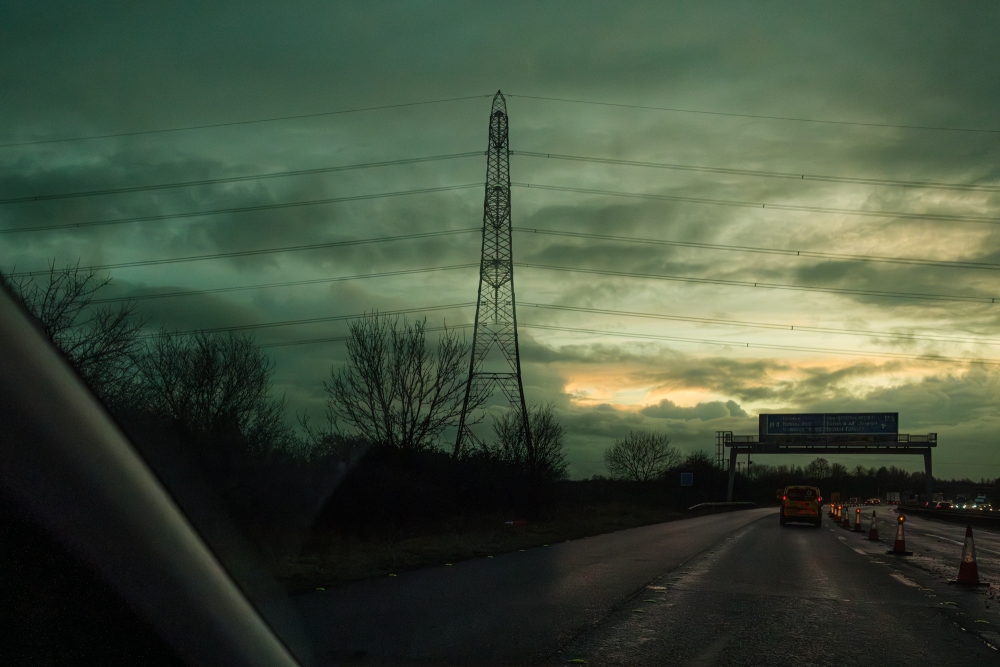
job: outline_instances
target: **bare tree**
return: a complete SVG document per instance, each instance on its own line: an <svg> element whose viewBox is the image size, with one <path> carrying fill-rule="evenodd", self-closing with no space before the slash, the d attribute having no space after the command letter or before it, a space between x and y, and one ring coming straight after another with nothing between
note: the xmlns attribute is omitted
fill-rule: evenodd
<svg viewBox="0 0 1000 667"><path fill-rule="evenodd" d="M829 463L825 458L819 457L808 464L803 473L808 477L814 479L824 479L831 476L831 468Z"/></svg>
<svg viewBox="0 0 1000 667"><path fill-rule="evenodd" d="M661 477L670 469L678 465L682 459L680 453L670 446L670 438L665 434L643 431L630 431L628 436L616 440L604 453L605 462L610 473L614 478L638 481L647 481Z"/></svg>
<svg viewBox="0 0 1000 667"><path fill-rule="evenodd" d="M456 425L460 416L466 384L465 361L470 346L454 331L446 331L439 337L436 352L429 351L425 338L425 320L409 323L398 318L374 313L351 322L347 344L348 360L344 367L331 369L331 380L323 385L327 393L327 416L331 431L339 431L341 422L348 427L351 435L362 438L374 444L382 444L415 451L434 447L437 439L446 428Z"/></svg>
<svg viewBox="0 0 1000 667"><path fill-rule="evenodd" d="M495 441L487 446L487 453L499 460L554 479L564 478L567 466L564 449L564 431L555 414L551 403L529 408L529 427L531 431L531 444L529 448L523 432L523 419L520 411L512 409L495 418L493 424Z"/></svg>
<svg viewBox="0 0 1000 667"><path fill-rule="evenodd" d="M32 277L12 277L10 286L37 321L44 333L63 354L88 385L108 405L119 405L131 395L135 371L132 359L139 346L139 333L144 323L134 316L134 303L123 302L116 307L94 307L95 295L111 282L111 277L99 277L95 270L81 270L78 265L59 268L52 261L46 281L39 281Z"/></svg>
<svg viewBox="0 0 1000 667"><path fill-rule="evenodd" d="M271 396L271 380L273 365L264 353L246 335L232 334L224 336L201 333L185 336L160 331L135 358L141 380L143 408L151 415L172 420L193 431L209 433L225 430L235 431L247 438L251 446L262 448L282 447L292 435L284 420L284 401Z"/></svg>

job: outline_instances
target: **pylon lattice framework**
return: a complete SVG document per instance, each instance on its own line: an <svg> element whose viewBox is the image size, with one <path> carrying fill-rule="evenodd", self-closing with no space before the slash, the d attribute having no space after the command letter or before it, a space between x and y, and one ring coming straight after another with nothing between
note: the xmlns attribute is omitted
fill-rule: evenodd
<svg viewBox="0 0 1000 667"><path fill-rule="evenodd" d="M480 279L469 376L455 446L455 455L460 456L468 440L482 446L482 442L470 428L476 422L470 413L499 387L513 409L520 413L526 446L531 452L531 436L521 374L515 306L512 248L508 123L505 100L499 90L493 100L489 128ZM500 370L486 370L486 363L491 351Z"/></svg>

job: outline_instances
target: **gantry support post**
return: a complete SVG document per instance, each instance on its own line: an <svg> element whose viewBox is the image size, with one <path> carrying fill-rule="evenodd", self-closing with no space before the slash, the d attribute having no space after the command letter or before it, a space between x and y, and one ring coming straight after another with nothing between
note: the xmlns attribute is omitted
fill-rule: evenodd
<svg viewBox="0 0 1000 667"><path fill-rule="evenodd" d="M736 465L738 450L734 447L730 447L729 470L727 494L726 502L733 502L733 495L736 471Z"/></svg>
<svg viewBox="0 0 1000 667"><path fill-rule="evenodd" d="M928 501L932 500L933 494L932 457L931 459L932 454L929 448L923 455L924 456L925 472L925 486Z"/></svg>

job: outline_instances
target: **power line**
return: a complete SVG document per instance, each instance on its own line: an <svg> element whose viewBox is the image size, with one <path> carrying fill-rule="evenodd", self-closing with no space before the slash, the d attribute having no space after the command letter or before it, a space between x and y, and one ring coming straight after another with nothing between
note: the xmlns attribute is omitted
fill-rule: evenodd
<svg viewBox="0 0 1000 667"><path fill-rule="evenodd" d="M1000 185L987 185L882 179L859 177L816 175L798 173L687 165L667 163L581 156L525 151L511 150L510 155L592 163L642 167L706 173L713 173L807 181L921 188L948 189L996 192L1000 191Z"/></svg>
<svg viewBox="0 0 1000 667"><path fill-rule="evenodd" d="M244 325L197 329L182 331L168 332L173 335L187 335L199 333L214 333L253 330L321 323L325 323L363 318L370 313L361 313L359 314L328 316L267 322ZM475 306L475 302L451 304L430 307L401 309L388 311L377 311L383 315L396 315L464 308ZM161 335L157 332L145 334L141 338L155 338Z"/></svg>
<svg viewBox="0 0 1000 667"><path fill-rule="evenodd" d="M95 304L190 296L251 290L280 287L312 285L370 278L399 276L469 268L478 268L480 263L392 271L313 279L238 286L157 293L113 298L96 299L90 302Z"/></svg>
<svg viewBox="0 0 1000 667"><path fill-rule="evenodd" d="M917 130L928 130L973 133L986 133L995 134L1000 133L999 129L914 125L819 119L725 112L683 108L593 101L528 95L506 94L507 97L612 107L662 111L717 116L822 124L849 126L872 127Z"/></svg>
<svg viewBox="0 0 1000 667"><path fill-rule="evenodd" d="M759 282L677 276L658 274L636 273L618 271L522 263L516 262L515 266L546 270L571 272L632 278L650 279L703 284L713 284L733 286L853 295L943 301L995 304L995 298L953 295L911 293L824 287L802 286Z"/></svg>
<svg viewBox="0 0 1000 667"><path fill-rule="evenodd" d="M180 219L231 213L272 210L384 198L482 187L481 183L434 187L400 191L279 203L224 208L200 211L153 215L62 224L0 229L0 234L27 232L50 231L63 229L113 225L137 222Z"/></svg>
<svg viewBox="0 0 1000 667"><path fill-rule="evenodd" d="M271 254L370 244L394 241L448 236L481 231L481 227L419 233L381 237L290 246L189 256L184 257L137 261L79 267L80 271L96 271L112 269L169 264ZM26 277L47 274L49 270L8 273L12 277Z"/></svg>
<svg viewBox="0 0 1000 667"><path fill-rule="evenodd" d="M895 338L905 340L923 340L931 342L950 342L992 345L1000 345L1000 340L955 336L933 336L882 331L858 330L758 322L738 320L674 315L525 302L520 302L520 306L542 309L678 321L727 326L737 326L767 329L873 337ZM163 298L182 297L270 288L311 285L371 278L388 277L475 268L479 267L478 263L463 264L362 274L292 281L168 292L98 299L93 300L92 304L113 303Z"/></svg>
<svg viewBox="0 0 1000 667"><path fill-rule="evenodd" d="M954 363L972 363L992 366L1000 364L1000 360L893 353L869 353L846 349L762 344L671 336L555 326L519 322L519 326L533 329L615 337L714 345L719 346L788 351L825 353L856 357L898 359ZM348 339L347 335L293 340L260 344L259 347L273 347L343 341ZM471 323L446 328L451 329L459 329L472 328ZM426 328L425 331L436 331L443 330L447 327Z"/></svg>
<svg viewBox="0 0 1000 667"><path fill-rule="evenodd" d="M698 317L642 312L616 310L525 302L521 301L518 305L524 307L530 307L542 309L654 319L716 325L758 328L776 330L858 336L893 338L908 340L922 340L934 342L950 342L992 345L1000 345L1000 340L995 340L953 336L930 336L879 331L871 331L769 323L727 319Z"/></svg>
<svg viewBox="0 0 1000 667"><path fill-rule="evenodd" d="M492 95L474 95L425 101L376 106L294 115L196 125L96 135L28 141L0 144L1 148L101 139L176 132L264 123L312 118L370 111L426 105L492 97Z"/></svg>
<svg viewBox="0 0 1000 667"><path fill-rule="evenodd" d="M978 262L956 261L870 255L858 255L801 250L794 250L748 246L743 246L679 241L578 232L573 232L520 227L514 227L513 231L545 235L663 246L682 247L750 253L838 260L925 266L968 269L1000 270L1000 264Z"/></svg>
<svg viewBox="0 0 1000 667"><path fill-rule="evenodd" d="M515 263L516 266L545 270L574 272L599 275L707 284L841 294L976 303L995 303L995 298L958 295L912 293L794 285L759 282L640 273L523 263ZM455 235L482 231L480 227L350 240L232 252L197 255L183 257L136 261L80 267L82 271L95 271L211 260L348 246ZM10 273L10 277L27 277L48 274L48 270ZM217 288L221 291L234 288Z"/></svg>
<svg viewBox="0 0 1000 667"><path fill-rule="evenodd" d="M186 181L115 188L40 195L0 199L0 204L48 201L73 198L132 193L138 192L222 184L288 177L329 173L370 168L404 165L464 158L484 155L482 151L469 152L381 161L366 163L274 172L269 173Z"/></svg>
<svg viewBox="0 0 1000 667"><path fill-rule="evenodd" d="M263 343L257 345L262 348L278 347L335 342L341 342L349 340L350 336L337 336L335 337L325 337L306 339L300 339L269 343ZM426 332L435 332L439 331L469 329L473 327L473 324L462 324L453 326L428 327L423 330Z"/></svg>
<svg viewBox="0 0 1000 667"><path fill-rule="evenodd" d="M480 183L464 184L360 195L224 208L196 211L69 223L0 229L1 234L51 231L152 221L180 219L231 213L271 210L349 202L409 195L441 192L482 187ZM1000 219L975 216L966 216L935 214L920 214L901 212L884 212L752 202L630 192L524 183L512 183L513 186L542 190L587 194L594 194L654 200L674 201L751 208L768 208L782 210L843 214L873 217L889 217L998 224ZM830 254L830 257L847 257ZM879 258L885 262L890 258ZM679 241L670 243L680 245ZM721 249L725 246L714 246Z"/></svg>
<svg viewBox="0 0 1000 667"><path fill-rule="evenodd" d="M36 202L182 188L321 174L380 167L405 165L482 156L482 151L467 152L334 166L225 177L123 187L16 197L0 199L0 205L19 203ZM1000 186L934 182L800 174L796 173L687 165L524 151L510 151L511 155L605 164L646 167L686 171L754 176L796 180L924 188L953 189L979 191L1000 192Z"/></svg>
<svg viewBox="0 0 1000 667"><path fill-rule="evenodd" d="M537 329L617 337L696 343L731 347L826 353L871 358L900 359L956 363L973 363L1000 367L1000 360L940 356L936 355L921 355L883 352L871 353L835 348L829 348L763 344L670 336L621 332L578 328L562 327L524 323L519 323L519 326Z"/></svg>
<svg viewBox="0 0 1000 667"><path fill-rule="evenodd" d="M717 205L746 208L766 208L779 210L821 213L829 213L870 217L889 217L924 220L954 221L993 224L1000 224L1000 219L980 216L967 216L961 215L897 212L886 212L836 208L729 200L631 192L525 183L512 183L513 186L534 189L553 191L626 197L631 198Z"/></svg>

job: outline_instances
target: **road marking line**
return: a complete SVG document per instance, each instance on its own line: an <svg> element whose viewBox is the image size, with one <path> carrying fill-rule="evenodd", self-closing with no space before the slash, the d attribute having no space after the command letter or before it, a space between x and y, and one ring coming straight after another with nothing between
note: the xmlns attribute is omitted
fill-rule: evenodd
<svg viewBox="0 0 1000 667"><path fill-rule="evenodd" d="M892 578L907 586L912 587L921 588L917 583L911 580L900 574L894 573L890 574L891 579Z"/></svg>
<svg viewBox="0 0 1000 667"><path fill-rule="evenodd" d="M964 546L964 542L954 540L946 537L933 534L924 533L924 536L930 537L944 541L950 542L960 546Z"/></svg>

